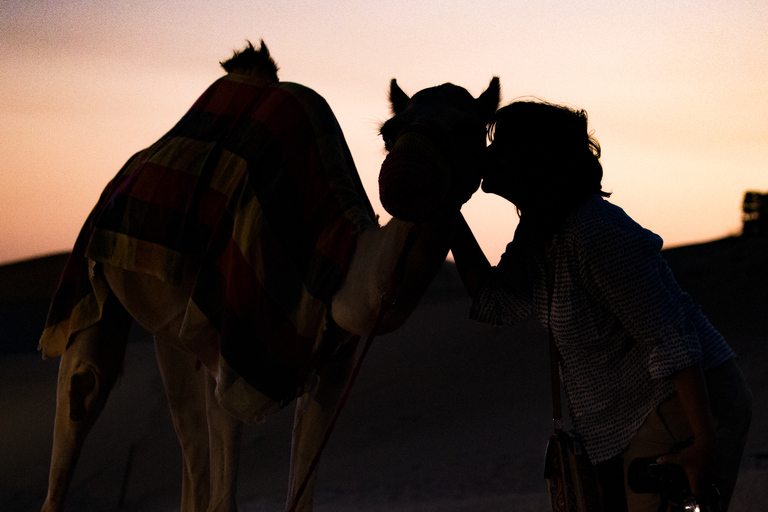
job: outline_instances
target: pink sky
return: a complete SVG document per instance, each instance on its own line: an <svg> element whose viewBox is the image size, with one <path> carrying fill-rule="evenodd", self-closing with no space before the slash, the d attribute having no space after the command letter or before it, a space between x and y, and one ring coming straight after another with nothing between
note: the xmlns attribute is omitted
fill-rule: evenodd
<svg viewBox="0 0 768 512"><path fill-rule="evenodd" d="M126 2L75 0L64 2L10 0L0 5L0 58L4 64L0 84L0 263L70 249L83 221L106 183L132 153L152 143L175 123L202 91L223 72L217 64L247 40L264 38L281 69L280 78L312 87L326 98L339 119L374 207L385 221L388 217L379 203L376 182L383 151L376 129L388 117L387 85L394 76L407 92L450 81L479 95L493 75L501 76L504 103L526 95L587 109L595 135L603 146L604 188L614 191L613 200L644 226L660 234L668 246L709 240L739 232L741 200L746 189L768 190L768 31L768 8L764 1L649 1L630 7L629 2L521 1L471 1L385 2L266 2L171 0ZM512 235L516 221L514 208L503 200L478 192L463 210L490 260L495 262Z"/></svg>

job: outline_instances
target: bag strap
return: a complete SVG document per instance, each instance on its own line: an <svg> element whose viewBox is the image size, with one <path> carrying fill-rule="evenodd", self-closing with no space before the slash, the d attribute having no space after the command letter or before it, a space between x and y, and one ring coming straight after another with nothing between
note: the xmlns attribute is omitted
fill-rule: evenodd
<svg viewBox="0 0 768 512"><path fill-rule="evenodd" d="M545 246L544 253L547 266L548 309L547 328L548 328L550 369L553 411L552 413L554 433L558 434L563 431L562 408L561 404L560 385L558 362L558 354L556 344L551 325L551 317L555 277L554 266L550 256L551 248L551 243L548 242Z"/></svg>

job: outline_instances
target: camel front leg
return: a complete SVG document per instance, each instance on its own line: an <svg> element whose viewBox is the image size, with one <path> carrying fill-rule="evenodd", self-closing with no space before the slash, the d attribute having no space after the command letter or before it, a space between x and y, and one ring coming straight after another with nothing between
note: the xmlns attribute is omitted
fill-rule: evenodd
<svg viewBox="0 0 768 512"><path fill-rule="evenodd" d="M355 362L355 354L353 350L349 356L332 362L319 369L317 374L318 382L313 394L312 386L307 386L308 391L298 398L296 405L291 450L291 462L289 478L289 489L286 510L290 508L299 489L323 440L326 429L330 422L345 388ZM302 494L296 512L311 512L313 505L314 488L316 479L316 470Z"/></svg>
<svg viewBox="0 0 768 512"><path fill-rule="evenodd" d="M242 423L224 410L219 404L215 397L215 380L212 375L206 372L206 403L208 423L210 458L210 504L207 512L237 512L236 497L237 479L242 432Z"/></svg>
<svg viewBox="0 0 768 512"><path fill-rule="evenodd" d="M72 344L61 357L57 388L57 405L55 417L53 447L48 492L41 512L54 512L62 510L85 439L102 411L113 386L121 372L130 326L132 319L114 296L110 295L104 306L101 320L93 326L77 334Z"/></svg>

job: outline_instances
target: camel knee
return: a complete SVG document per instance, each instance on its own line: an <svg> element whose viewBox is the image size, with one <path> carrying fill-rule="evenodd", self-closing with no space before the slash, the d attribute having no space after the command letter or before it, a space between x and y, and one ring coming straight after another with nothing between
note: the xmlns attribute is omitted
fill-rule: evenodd
<svg viewBox="0 0 768 512"><path fill-rule="evenodd" d="M87 348L87 340L83 340L83 345L77 348L71 347L62 357L59 373L59 388L58 395L60 407L68 407L67 416L72 422L80 422L91 416L98 415L103 408L112 389L122 371L124 345L112 348L108 357L103 357L105 353L95 355Z"/></svg>
<svg viewBox="0 0 768 512"><path fill-rule="evenodd" d="M89 398L96 387L96 377L92 371L87 370L73 375L70 380L69 399L70 409L69 414L71 421L80 421L85 418L87 408L86 401L90 402Z"/></svg>
<svg viewBox="0 0 768 512"><path fill-rule="evenodd" d="M113 379L105 379L98 374L93 368L85 366L77 369L70 379L68 394L69 402L69 417L71 421L78 422L83 420L98 410L103 406L110 391L114 383Z"/></svg>

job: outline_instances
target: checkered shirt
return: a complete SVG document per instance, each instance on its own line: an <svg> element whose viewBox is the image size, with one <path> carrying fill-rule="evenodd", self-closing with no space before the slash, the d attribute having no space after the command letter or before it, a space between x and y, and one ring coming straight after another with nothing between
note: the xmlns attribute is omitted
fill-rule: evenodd
<svg viewBox="0 0 768 512"><path fill-rule="evenodd" d="M671 376L679 370L698 363L706 370L736 356L686 292L682 291L661 255L662 239L634 222L622 209L595 195L569 215L559 233L553 237L550 254L555 278L551 314L551 327L559 353L560 373L567 396L572 423L581 436L593 464L602 462L622 452L655 406L675 392ZM550 323L548 312L547 267L542 250L538 250L522 221L490 279L473 301L470 317L478 321L494 325L513 325L534 313L546 329Z"/></svg>

